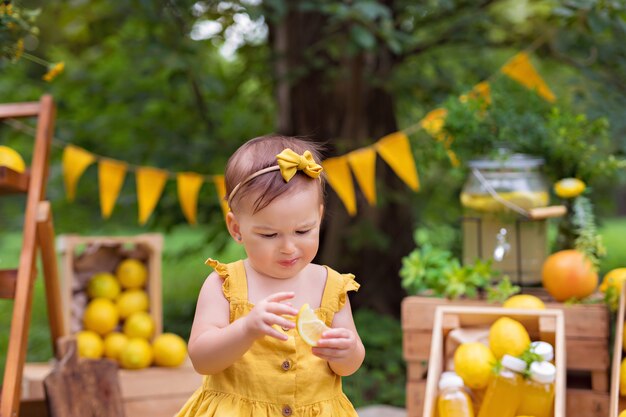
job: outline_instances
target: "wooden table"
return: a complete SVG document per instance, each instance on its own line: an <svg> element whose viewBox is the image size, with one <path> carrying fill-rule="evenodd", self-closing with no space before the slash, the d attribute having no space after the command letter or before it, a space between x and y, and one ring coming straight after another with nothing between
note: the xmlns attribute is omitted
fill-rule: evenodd
<svg viewBox="0 0 626 417"><path fill-rule="evenodd" d="M170 417L175 414L191 395L202 384L202 376L196 373L188 359L184 364L176 368L152 367L141 370L118 370L118 376L123 399L126 417ZM48 363L27 363L24 368L20 417L49 417L45 404L43 381L53 367Z"/></svg>

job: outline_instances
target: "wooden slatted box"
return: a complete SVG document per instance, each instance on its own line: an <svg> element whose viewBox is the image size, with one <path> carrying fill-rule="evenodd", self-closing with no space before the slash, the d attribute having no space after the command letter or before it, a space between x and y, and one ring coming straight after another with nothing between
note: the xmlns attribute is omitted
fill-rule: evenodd
<svg viewBox="0 0 626 417"><path fill-rule="evenodd" d="M453 329L466 328L488 328L498 319L502 317L510 317L522 323L529 333L531 340L541 340L549 343L554 347L555 355L554 362L557 372L555 383L554 417L565 417L565 365L566 361L563 313L559 310L522 310L493 307L453 306L438 306L435 311L429 362L428 374L422 417L436 417L436 400L438 393L437 385L444 367L445 355L444 351L445 339L448 333Z"/></svg>
<svg viewBox="0 0 626 417"><path fill-rule="evenodd" d="M61 255L61 292L63 316L66 329L71 335L82 328L81 316L87 302L85 290L89 277L97 272L114 272L117 265L123 258L135 258L143 262L148 269L147 291L149 299L149 312L155 323L155 336L162 333L162 309L161 262L163 243L163 237L159 234L143 234L132 236L92 236L62 235L57 238L57 249Z"/></svg>
<svg viewBox="0 0 626 417"><path fill-rule="evenodd" d="M567 409L571 410L568 417L606 417L609 413L609 375L610 371L609 338L610 315L607 307L603 304L573 305L546 301L546 307L563 311L565 322L565 342L567 353L567 386L566 399ZM435 310L440 305L493 306L482 300L450 300L438 298L412 296L404 298L402 306L403 354L407 364L407 375L406 400L408 417L417 417L422 415ZM536 293L542 299L547 298L540 293Z"/></svg>

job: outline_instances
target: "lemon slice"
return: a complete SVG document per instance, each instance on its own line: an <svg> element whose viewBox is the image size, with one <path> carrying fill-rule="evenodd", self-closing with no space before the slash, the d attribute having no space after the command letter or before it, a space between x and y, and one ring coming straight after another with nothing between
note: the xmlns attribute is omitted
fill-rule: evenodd
<svg viewBox="0 0 626 417"><path fill-rule="evenodd" d="M308 304L303 304L298 313L296 319L296 325L297 331L301 338L310 346L316 346L318 341L321 337L322 333L328 329L324 322L317 317L314 311L310 308Z"/></svg>

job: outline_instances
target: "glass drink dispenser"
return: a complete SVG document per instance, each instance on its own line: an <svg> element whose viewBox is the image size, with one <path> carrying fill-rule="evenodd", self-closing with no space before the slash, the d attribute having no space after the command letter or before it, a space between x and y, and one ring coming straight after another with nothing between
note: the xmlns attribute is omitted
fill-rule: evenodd
<svg viewBox="0 0 626 417"><path fill-rule="evenodd" d="M514 284L529 286L541 283L541 267L547 255L546 220L532 220L528 210L548 206L549 196L547 185L540 171L544 159L528 155L501 152L496 157L479 159L469 161L470 172L462 190L460 198L463 209L462 231L463 235L463 263L471 263L477 258L485 260L492 259L494 269L501 271L503 275L508 275Z"/></svg>

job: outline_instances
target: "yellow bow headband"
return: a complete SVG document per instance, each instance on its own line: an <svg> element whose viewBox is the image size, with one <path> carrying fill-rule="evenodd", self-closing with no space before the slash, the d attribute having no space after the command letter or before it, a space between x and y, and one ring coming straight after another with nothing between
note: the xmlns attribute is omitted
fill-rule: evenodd
<svg viewBox="0 0 626 417"><path fill-rule="evenodd" d="M311 178L319 178L323 169L322 166L316 163L311 152L307 150L301 155L286 147L281 153L276 156L277 164L260 170L252 174L235 186L228 198L229 206L237 191L246 183L260 175L269 172L279 170L285 182L289 182L299 170L302 171Z"/></svg>

